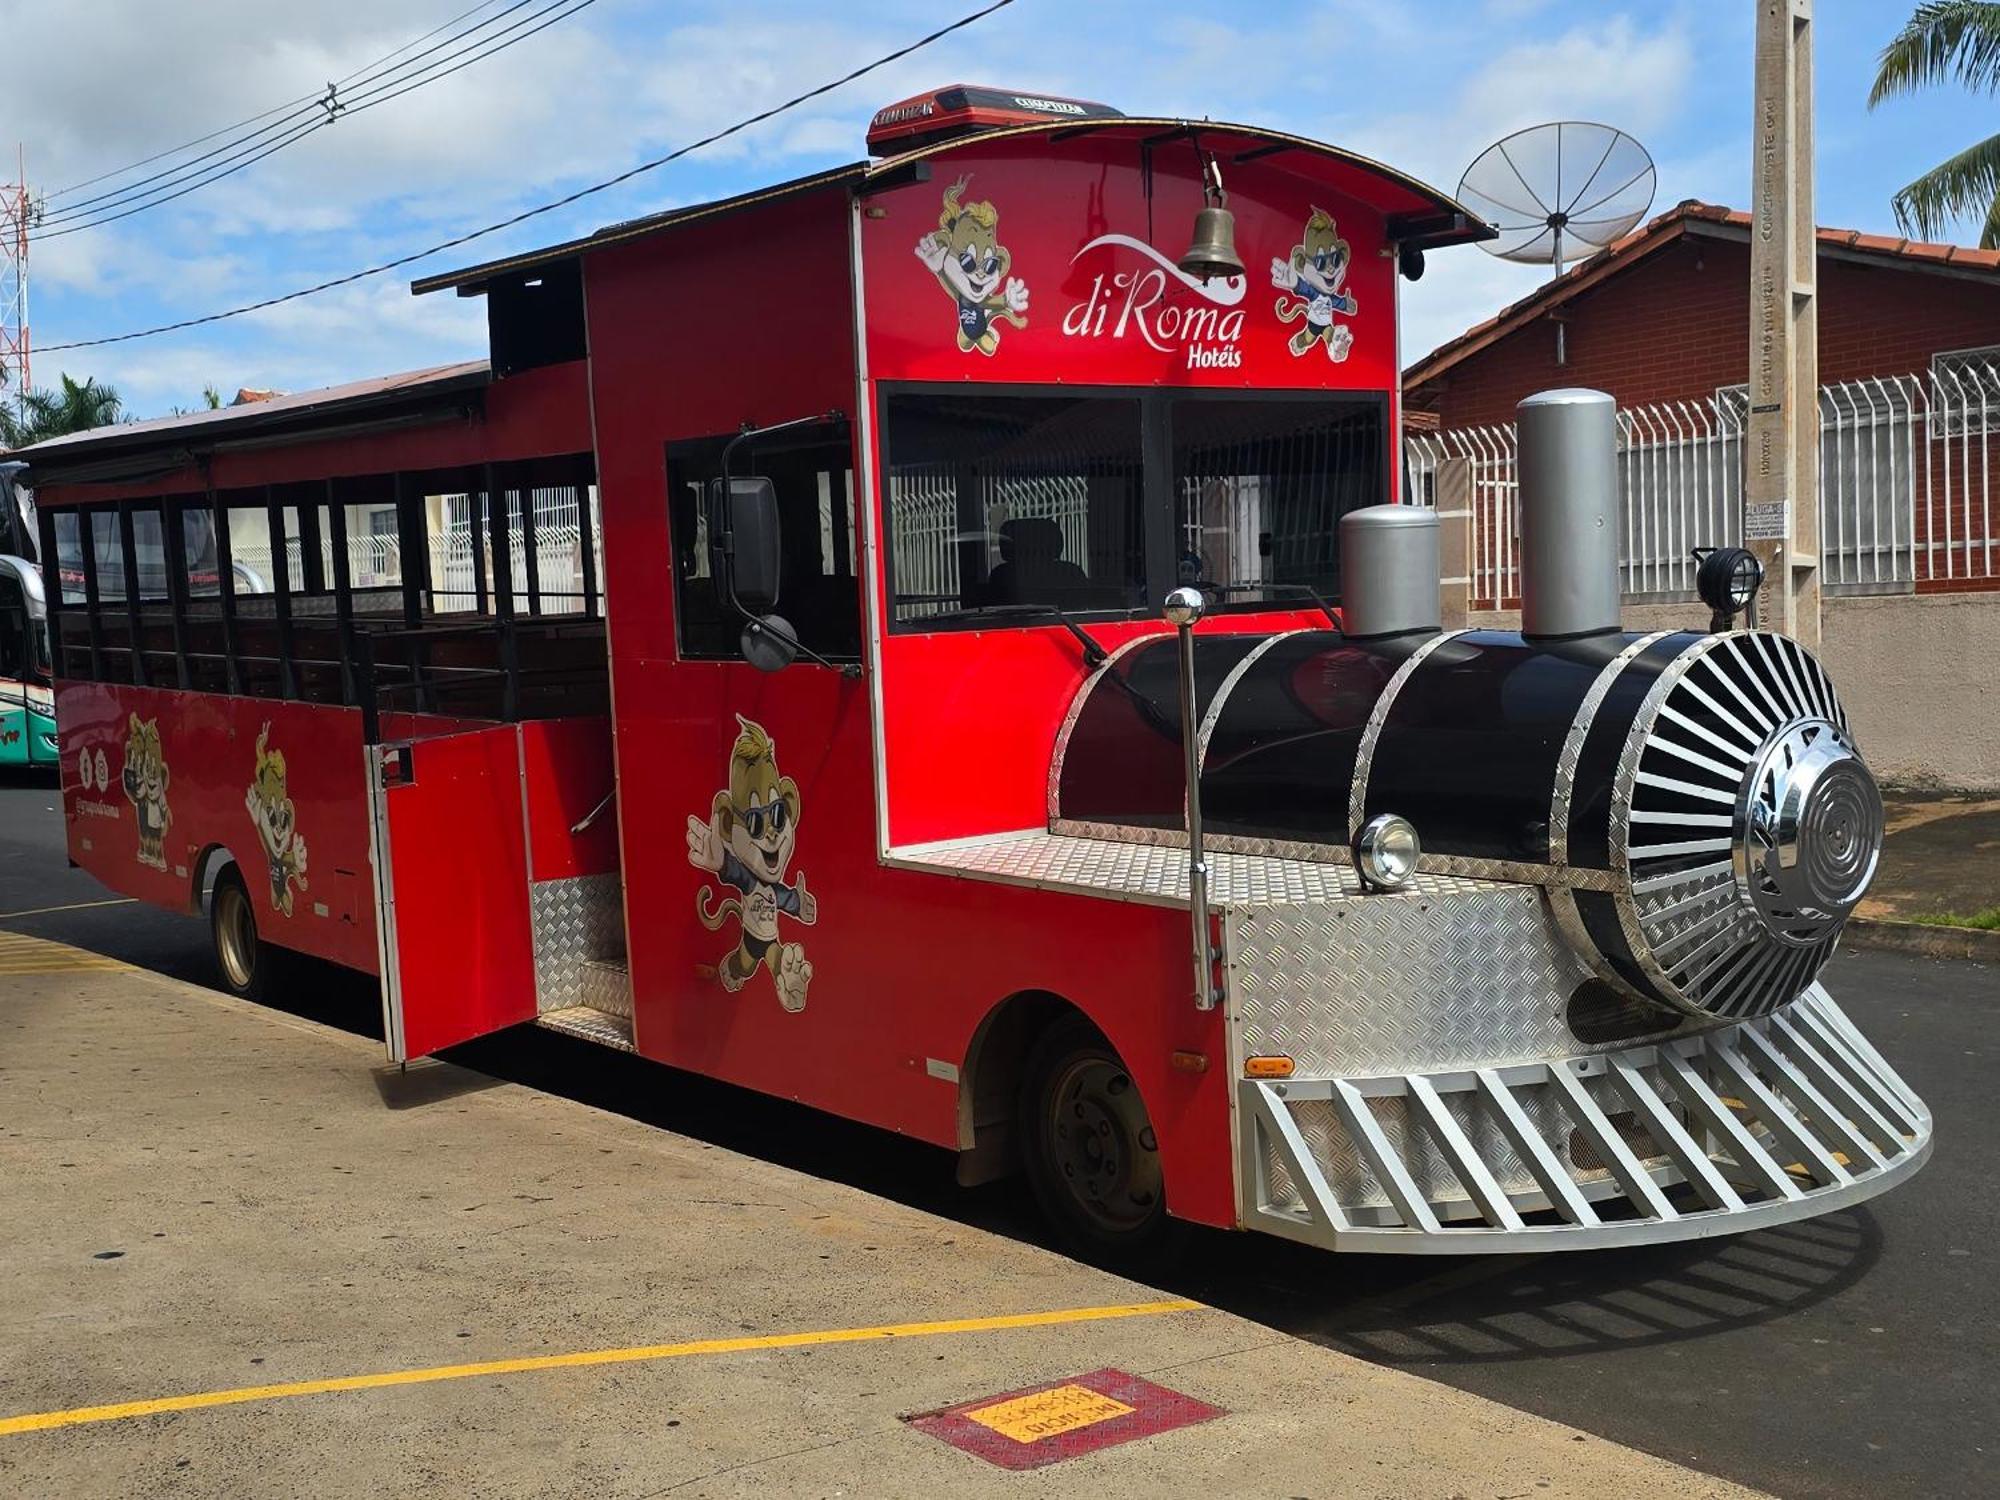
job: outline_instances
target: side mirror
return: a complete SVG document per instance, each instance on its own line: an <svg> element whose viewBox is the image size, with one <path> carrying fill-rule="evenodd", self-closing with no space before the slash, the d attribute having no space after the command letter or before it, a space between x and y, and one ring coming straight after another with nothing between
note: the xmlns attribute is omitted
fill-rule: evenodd
<svg viewBox="0 0 2000 1500"><path fill-rule="evenodd" d="M772 480L763 476L730 478L726 497L723 479L710 482L711 537L716 556L717 580L739 606L753 615L768 612L778 603L781 573L781 535L777 498Z"/></svg>
<svg viewBox="0 0 2000 1500"><path fill-rule="evenodd" d="M751 618L745 625L740 637L740 650L745 660L760 671L774 673L784 670L796 660L800 649L796 634L789 622L773 613Z"/></svg>

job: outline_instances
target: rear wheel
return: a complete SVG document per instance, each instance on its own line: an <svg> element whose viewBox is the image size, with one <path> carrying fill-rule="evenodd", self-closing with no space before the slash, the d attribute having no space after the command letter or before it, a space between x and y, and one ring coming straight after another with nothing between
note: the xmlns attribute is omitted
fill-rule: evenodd
<svg viewBox="0 0 2000 1500"><path fill-rule="evenodd" d="M1125 1262L1155 1259L1167 1246L1171 1229L1157 1139L1139 1090L1118 1055L1094 1028L1078 1016L1049 1027L1029 1057L1019 1108L1025 1170L1039 1204L1066 1240L1089 1256Z"/></svg>
<svg viewBox="0 0 2000 1500"><path fill-rule="evenodd" d="M211 935L218 969L224 988L234 995L249 999L262 999L271 963L270 947L259 937L254 909L241 878L233 868L223 872L215 882L210 907Z"/></svg>

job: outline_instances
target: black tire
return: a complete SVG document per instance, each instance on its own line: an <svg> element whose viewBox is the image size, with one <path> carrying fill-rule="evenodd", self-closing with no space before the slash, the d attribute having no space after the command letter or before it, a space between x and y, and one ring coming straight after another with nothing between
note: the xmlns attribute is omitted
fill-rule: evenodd
<svg viewBox="0 0 2000 1500"><path fill-rule="evenodd" d="M232 866L218 875L212 891L209 910L212 946L221 985L226 991L243 999L262 1000L273 965L273 948L258 935L254 906L238 871Z"/></svg>
<svg viewBox="0 0 2000 1500"><path fill-rule="evenodd" d="M1153 1265L1167 1257L1180 1239L1167 1212L1167 1197L1156 1137L1142 1099L1125 1065L1101 1034L1080 1016L1069 1016L1047 1027L1028 1055L1017 1111L1023 1169L1042 1211L1068 1245L1088 1259L1125 1266Z"/></svg>

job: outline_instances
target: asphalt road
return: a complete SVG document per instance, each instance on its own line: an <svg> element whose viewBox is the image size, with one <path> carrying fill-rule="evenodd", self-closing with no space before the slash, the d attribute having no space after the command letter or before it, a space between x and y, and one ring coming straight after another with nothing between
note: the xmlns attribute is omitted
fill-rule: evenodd
<svg viewBox="0 0 2000 1500"><path fill-rule="evenodd" d="M1836 959L1828 987L1931 1106L1939 1122L1935 1157L1913 1182L1870 1205L1794 1226L1695 1245L1524 1258L1327 1257L1260 1236L1202 1235L1165 1286L1269 1325L1516 1406L1785 1497L1915 1497L1995 1493L2000 1483L2000 1188L1978 1154L2000 1143L2000 1097L1982 1067L2000 1058L1987 1033L2000 1019L2000 975L1979 965L1867 953ZM1034 1213L1013 1184L959 1191L944 1153L546 1033L504 1034L454 1052L454 1062L1029 1241L1042 1238ZM196 983L210 981L206 928L199 920L134 905L86 905L110 894L66 863L51 784L0 780L0 926L69 942ZM286 1009L359 1032L380 1031L372 983L335 969L300 964L284 989Z"/></svg>

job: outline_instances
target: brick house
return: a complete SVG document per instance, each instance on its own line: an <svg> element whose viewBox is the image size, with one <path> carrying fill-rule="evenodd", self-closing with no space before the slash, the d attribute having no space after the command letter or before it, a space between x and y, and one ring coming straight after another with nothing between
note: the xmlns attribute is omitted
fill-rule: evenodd
<svg viewBox="0 0 2000 1500"><path fill-rule="evenodd" d="M1750 217L1741 211L1687 200L1422 358L1405 373L1405 407L1435 413L1444 428L1507 422L1519 398L1555 384L1604 388L1627 406L1706 396L1747 380ZM1979 348L2000 359L2000 252L1932 244L1821 227L1819 237L1819 372L1822 383L1927 373L1938 354ZM1563 328L1564 359L1557 360L1557 325Z"/></svg>
<svg viewBox="0 0 2000 1500"><path fill-rule="evenodd" d="M1948 591L2000 589L2000 252L1819 228L1818 360L1821 385L1823 579L1835 592ZM1416 445L1431 453L1454 452L1454 434L1506 436L1516 402L1536 390L1569 384L1613 393L1625 413L1628 447L1658 456L1668 471L1692 471L1716 496L1659 492L1656 474L1633 502L1633 530L1648 522L1684 557L1671 512L1685 513L1692 533L1724 528L1747 397L1750 216L1718 205L1685 201L1424 357L1404 372L1404 402ZM1663 552L1633 560L1633 593L1680 589L1678 565Z"/></svg>

